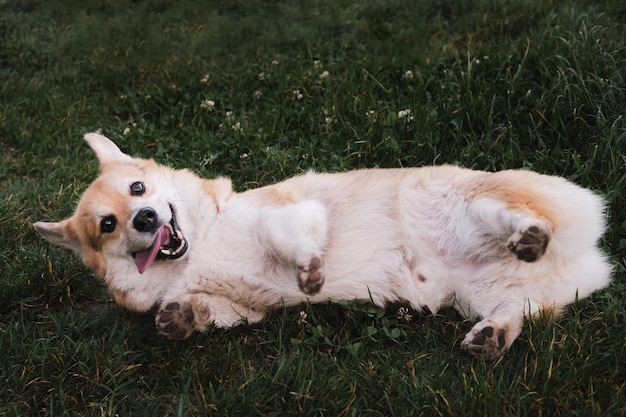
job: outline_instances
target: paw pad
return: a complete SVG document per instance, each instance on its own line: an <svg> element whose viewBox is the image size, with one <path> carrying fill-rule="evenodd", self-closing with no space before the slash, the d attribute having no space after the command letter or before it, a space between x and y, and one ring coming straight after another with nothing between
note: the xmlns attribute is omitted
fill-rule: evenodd
<svg viewBox="0 0 626 417"><path fill-rule="evenodd" d="M506 331L502 329L495 330L491 325L479 330L475 328L467 334L462 344L462 348L466 350L471 354L475 356L481 356L487 359L495 359L501 356L505 352L506 338Z"/></svg>
<svg viewBox="0 0 626 417"><path fill-rule="evenodd" d="M297 275L299 288L306 294L313 295L319 292L324 282L323 263L320 257L312 257L309 263L305 266L298 266L298 271Z"/></svg>
<svg viewBox="0 0 626 417"><path fill-rule="evenodd" d="M158 312L155 320L158 332L163 335L171 339L180 340L187 338L193 331L195 327L194 322L194 315L190 304L184 303L173 302L166 305L163 309Z"/></svg>
<svg viewBox="0 0 626 417"><path fill-rule="evenodd" d="M533 262L537 260L545 253L549 240L548 233L538 226L531 226L526 229L519 232L512 236L507 246L509 250L515 254L518 259L528 262Z"/></svg>

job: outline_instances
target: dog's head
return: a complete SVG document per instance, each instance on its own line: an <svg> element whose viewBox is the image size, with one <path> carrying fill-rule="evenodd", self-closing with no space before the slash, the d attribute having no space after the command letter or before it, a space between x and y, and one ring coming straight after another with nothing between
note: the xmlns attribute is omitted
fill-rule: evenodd
<svg viewBox="0 0 626 417"><path fill-rule="evenodd" d="M182 196L192 188L196 199L199 193L211 194L213 188L220 189L219 183L227 180L204 181L187 171L177 171L158 165L154 161L134 158L124 154L112 141L101 135L92 133L85 135L85 139L96 155L100 164L100 175L86 190L72 216L59 222L38 222L33 225L42 236L51 242L72 250L82 257L84 263L105 280L118 302L134 310L147 310L158 300L159 280L172 279L171 274L181 270L172 266L174 262L183 262L190 246L190 240L186 234L185 227L189 227L191 236L193 227L186 223L190 208L182 206L190 201ZM223 192L227 194L231 190L229 181L224 188Z"/></svg>

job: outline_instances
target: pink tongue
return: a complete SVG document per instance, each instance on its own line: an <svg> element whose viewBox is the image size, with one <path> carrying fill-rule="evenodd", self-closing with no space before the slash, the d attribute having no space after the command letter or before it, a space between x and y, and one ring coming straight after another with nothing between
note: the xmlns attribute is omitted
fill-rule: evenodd
<svg viewBox="0 0 626 417"><path fill-rule="evenodd" d="M164 226L158 231L154 241L152 245L148 248L135 254L135 262L137 266L139 274L143 274L143 272L149 268L156 258L159 251L161 247L169 242L170 238L170 233L168 228Z"/></svg>

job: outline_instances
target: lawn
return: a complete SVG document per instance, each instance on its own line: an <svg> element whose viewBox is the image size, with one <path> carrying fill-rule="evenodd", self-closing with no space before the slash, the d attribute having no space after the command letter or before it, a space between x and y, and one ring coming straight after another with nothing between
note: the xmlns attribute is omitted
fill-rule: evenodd
<svg viewBox="0 0 626 417"><path fill-rule="evenodd" d="M492 0L240 1L106 0L4 0L0 8L0 416L283 416L626 416L626 4L622 0L590 1ZM98 130L115 140L124 151L209 177L230 176L239 191L272 183L307 170L340 171L366 167L402 167L449 163L484 170L523 168L562 176L604 195L609 205L609 227L601 243L616 267L612 286L572 305L556 323L543 317L525 324L523 335L503 358L490 363L461 352L459 342L474 323L449 310L432 315L394 305L384 309L349 302L278 310L262 323L226 330L212 329L180 343L156 335L152 316L128 312L115 305L101 283L73 255L42 240L30 225L37 220L57 220L69 216L79 195L97 175L97 164L81 136Z"/></svg>

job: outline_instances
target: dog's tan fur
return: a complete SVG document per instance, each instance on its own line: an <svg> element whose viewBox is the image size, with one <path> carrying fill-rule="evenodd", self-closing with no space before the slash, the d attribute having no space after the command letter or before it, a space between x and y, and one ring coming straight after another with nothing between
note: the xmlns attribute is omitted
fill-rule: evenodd
<svg viewBox="0 0 626 417"><path fill-rule="evenodd" d="M266 187L235 194L228 179L204 180L185 170L175 170L123 154L113 143L99 134L85 135L100 162L101 174L84 194L73 216L58 223L36 222L35 227L47 239L75 251L106 282L119 305L141 312L158 305L156 324L160 332L172 338L184 338L211 325L230 327L244 319L254 323L278 305L295 305L303 301L320 302L357 299L382 304L401 300L416 308L428 307L432 312L451 305L468 316L482 317L461 343L470 352L494 359L503 353L521 332L524 315L547 310L558 312L564 306L608 284L611 268L596 244L605 227L603 201L598 196L563 179L520 170L490 173L447 166L387 170L375 169L332 174L309 173ZM167 224L179 224L189 248L178 259L134 260L133 255L157 247L157 233ZM150 224L158 220L158 229L144 231L146 207ZM115 230L105 230L102 220L115 218ZM140 194L129 191L136 182L145 185ZM169 246L184 247L170 237ZM147 270L139 273L140 263Z"/></svg>

